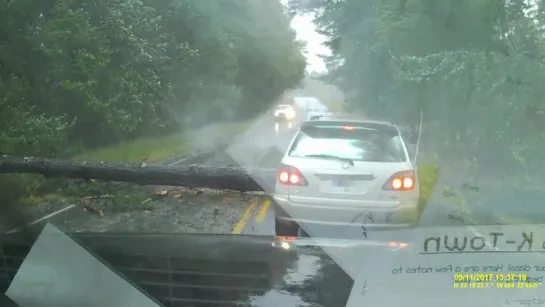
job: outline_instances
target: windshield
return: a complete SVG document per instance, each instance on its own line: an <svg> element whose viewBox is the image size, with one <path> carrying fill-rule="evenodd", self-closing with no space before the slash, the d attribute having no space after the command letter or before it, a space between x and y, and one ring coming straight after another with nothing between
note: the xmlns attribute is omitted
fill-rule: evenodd
<svg viewBox="0 0 545 307"><path fill-rule="evenodd" d="M0 2L0 290L20 306L119 306L126 305L207 306L430 306L545 306L543 254L545 250L545 0L10 0Z"/></svg>
<svg viewBox="0 0 545 307"><path fill-rule="evenodd" d="M328 126L322 127L318 126L302 130L295 140L289 153L290 156L303 158L308 157L337 157L340 159L346 159L354 161L377 162L405 162L406 158L401 137L395 133L382 131L373 129L357 128L353 130L348 130L342 126Z"/></svg>

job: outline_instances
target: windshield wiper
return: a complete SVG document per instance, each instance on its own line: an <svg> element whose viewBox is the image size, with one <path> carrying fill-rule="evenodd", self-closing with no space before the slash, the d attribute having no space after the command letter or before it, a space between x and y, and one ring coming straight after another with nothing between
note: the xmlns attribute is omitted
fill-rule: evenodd
<svg viewBox="0 0 545 307"><path fill-rule="evenodd" d="M305 157L310 158L318 158L336 160L348 163L353 166L354 165L354 161L352 159L339 157L338 156L323 154L317 154L313 155L305 155Z"/></svg>

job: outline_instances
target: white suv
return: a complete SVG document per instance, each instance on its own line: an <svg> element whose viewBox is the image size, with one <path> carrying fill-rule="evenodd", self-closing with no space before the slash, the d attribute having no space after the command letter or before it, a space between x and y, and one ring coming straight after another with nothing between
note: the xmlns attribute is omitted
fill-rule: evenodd
<svg viewBox="0 0 545 307"><path fill-rule="evenodd" d="M408 150L398 127L386 121L334 119L322 119L304 121L290 144L281 161L277 176L274 194L276 236L297 236L301 226L305 229L305 224L322 224L336 226L376 227L409 226L418 221L419 188L415 166L409 157Z"/></svg>

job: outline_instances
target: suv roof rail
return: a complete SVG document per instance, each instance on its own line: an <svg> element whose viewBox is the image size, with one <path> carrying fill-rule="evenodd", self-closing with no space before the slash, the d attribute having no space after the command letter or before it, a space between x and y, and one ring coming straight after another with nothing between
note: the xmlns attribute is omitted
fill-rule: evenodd
<svg viewBox="0 0 545 307"><path fill-rule="evenodd" d="M332 114L334 115L314 115L310 117L321 118L329 118L342 119L363 120L383 121L384 122L391 122L391 120L383 117L371 117L367 116L347 115L338 115Z"/></svg>
<svg viewBox="0 0 545 307"><path fill-rule="evenodd" d="M320 114L322 115L311 115L309 118L309 120L319 120L328 119L337 118L336 116L332 115L326 115Z"/></svg>
<svg viewBox="0 0 545 307"><path fill-rule="evenodd" d="M328 118L324 117L317 120L309 120L302 123L300 127L301 129L317 127L321 127L323 125L329 126L330 125L334 125L331 127L338 127L339 125L346 126L369 127L380 129L384 129L390 131L394 131L400 133L399 129L394 125L388 122L380 121L367 120L363 119L349 120L344 120L333 117Z"/></svg>
<svg viewBox="0 0 545 307"><path fill-rule="evenodd" d="M364 121L371 122L380 123L394 126L398 126L392 122L392 121L385 118L375 117L366 117L358 116L344 115L346 116L340 115L342 116L334 115L313 115L307 120L312 121L334 121L343 120L359 122L366 122Z"/></svg>

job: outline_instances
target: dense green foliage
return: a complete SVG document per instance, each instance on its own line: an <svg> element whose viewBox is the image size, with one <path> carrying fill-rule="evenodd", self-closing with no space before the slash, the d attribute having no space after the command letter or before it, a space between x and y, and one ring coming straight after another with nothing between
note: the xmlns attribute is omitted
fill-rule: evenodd
<svg viewBox="0 0 545 307"><path fill-rule="evenodd" d="M171 0L161 1L139 0L96 0L23 0L0 2L0 154L19 154L53 156L74 154L82 149L99 147L144 136L161 135L208 123L249 117L265 110L273 100L289 88L297 87L304 75L305 64L300 45L289 25L290 20L279 2L264 0L215 0L205 1Z"/></svg>
<svg viewBox="0 0 545 307"><path fill-rule="evenodd" d="M545 147L545 27L545 4L541 1L507 0L368 0L292 0L289 7L298 13L313 13L320 32L326 36L333 55L326 60L330 71L328 78L344 90L350 107L362 110L368 115L383 116L411 125L418 124L421 109L424 115L423 145L430 147L447 161L454 159L466 159L473 167L493 176L520 173L542 173L544 169L542 152Z"/></svg>

